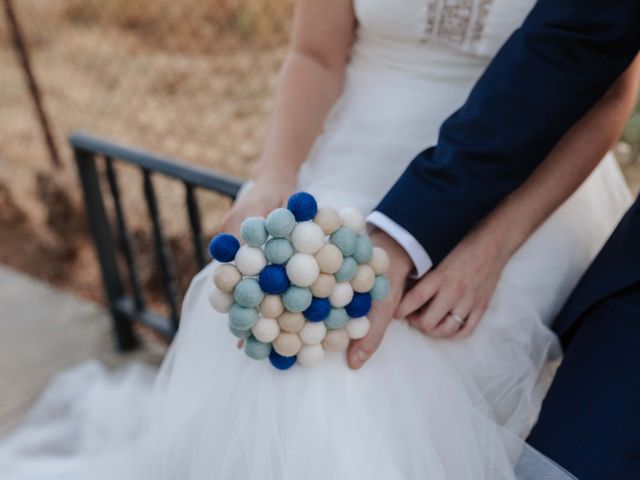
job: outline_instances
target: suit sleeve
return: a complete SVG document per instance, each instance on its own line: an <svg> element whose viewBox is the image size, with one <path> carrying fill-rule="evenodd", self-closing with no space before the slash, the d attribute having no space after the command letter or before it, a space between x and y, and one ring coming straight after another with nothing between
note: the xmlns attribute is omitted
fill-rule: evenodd
<svg viewBox="0 0 640 480"><path fill-rule="evenodd" d="M376 208L414 236L436 264L463 238L466 233L498 203L525 180L570 127L594 105L630 64L640 48L640 0L539 0L523 24L503 46L472 90L465 104L441 126L437 146L420 153Z"/></svg>

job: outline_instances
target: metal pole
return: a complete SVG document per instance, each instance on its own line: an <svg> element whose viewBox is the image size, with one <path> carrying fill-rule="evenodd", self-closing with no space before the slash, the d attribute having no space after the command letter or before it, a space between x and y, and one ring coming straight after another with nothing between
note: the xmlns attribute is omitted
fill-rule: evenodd
<svg viewBox="0 0 640 480"><path fill-rule="evenodd" d="M40 89L33 71L28 48L26 44L24 35L21 29L12 0L4 0L5 10L12 36L15 49L21 63L35 107L46 145L48 149L51 161L55 167L60 167L61 163L59 154L44 105Z"/></svg>

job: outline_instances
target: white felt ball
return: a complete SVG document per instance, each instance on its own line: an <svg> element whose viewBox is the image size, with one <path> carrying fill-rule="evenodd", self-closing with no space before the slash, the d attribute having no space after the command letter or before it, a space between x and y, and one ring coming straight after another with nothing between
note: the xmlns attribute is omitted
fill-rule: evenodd
<svg viewBox="0 0 640 480"><path fill-rule="evenodd" d="M300 350L297 356L297 361L304 366L308 367L312 367L317 365L322 362L325 356L325 351L322 345L304 345Z"/></svg>
<svg viewBox="0 0 640 480"><path fill-rule="evenodd" d="M325 235L329 235L337 230L341 225L341 218L337 210L331 207L320 207L313 221L318 224L322 229Z"/></svg>
<svg viewBox="0 0 640 480"><path fill-rule="evenodd" d="M291 241L296 251L301 253L314 254L325 244L325 234L320 226L310 221L297 223L291 235Z"/></svg>
<svg viewBox="0 0 640 480"><path fill-rule="evenodd" d="M213 282L219 290L227 293L231 293L238 282L241 280L242 276L239 270L233 264L219 264L215 269L213 275Z"/></svg>
<svg viewBox="0 0 640 480"><path fill-rule="evenodd" d="M355 277L351 280L351 284L355 292L361 293L365 293L370 291L373 287L375 283L375 278L376 276L373 268L368 265L359 265Z"/></svg>
<svg viewBox="0 0 640 480"><path fill-rule="evenodd" d="M252 327L252 332L256 339L264 343L271 343L277 338L280 333L280 327L276 319L270 318L266 318L264 317L259 319L257 323Z"/></svg>
<svg viewBox="0 0 640 480"><path fill-rule="evenodd" d="M247 245L243 245L238 251L235 258L235 263L237 268L243 275L252 276L258 275L266 265L266 259L262 249L255 247L251 247Z"/></svg>
<svg viewBox="0 0 640 480"><path fill-rule="evenodd" d="M338 247L330 243L327 243L321 247L319 251L314 255L319 266L321 272L331 274L336 273L340 268L343 262L343 257L342 253Z"/></svg>
<svg viewBox="0 0 640 480"><path fill-rule="evenodd" d="M305 325L306 321L302 313L297 313L285 311L277 319L281 329L286 332L293 333L299 332L303 327Z"/></svg>
<svg viewBox="0 0 640 480"><path fill-rule="evenodd" d="M341 222L344 227L348 228L356 233L360 233L365 227L366 222L364 217L360 211L354 207L346 207L340 211Z"/></svg>
<svg viewBox="0 0 640 480"><path fill-rule="evenodd" d="M334 290L329 297L330 302L332 306L338 308L343 307L349 304L353 298L353 289L350 283L346 282L336 283Z"/></svg>
<svg viewBox="0 0 640 480"><path fill-rule="evenodd" d="M282 302L281 296L277 295L266 295L261 303L260 302L259 309L263 316L270 318L276 318L281 315L284 311L284 306Z"/></svg>
<svg viewBox="0 0 640 480"><path fill-rule="evenodd" d="M341 329L331 330L328 331L323 341L323 345L325 350L334 352L343 351L348 347L350 340L349 334L346 329L342 328Z"/></svg>
<svg viewBox="0 0 640 480"><path fill-rule="evenodd" d="M217 311L221 313L227 313L234 301L233 296L227 293L223 292L214 286L210 289L209 294L209 301L212 307Z"/></svg>
<svg viewBox="0 0 640 480"><path fill-rule="evenodd" d="M336 281L334 276L329 274L321 273L318 278L310 288L313 296L317 298L325 298L329 297L334 290L336 285Z"/></svg>
<svg viewBox="0 0 640 480"><path fill-rule="evenodd" d="M327 328L323 322L306 322L302 329L298 333L304 345L315 345L320 344L325 337L327 332Z"/></svg>
<svg viewBox="0 0 640 480"><path fill-rule="evenodd" d="M276 351L280 355L288 357L296 355L300 350L302 346L302 343L298 335L294 333L282 332L278 336L273 342L273 347Z"/></svg>
<svg viewBox="0 0 640 480"><path fill-rule="evenodd" d="M292 284L301 287L310 287L317 279L320 272L318 264L312 255L303 253L296 253L291 257L286 266L286 272L288 277Z"/></svg>
<svg viewBox="0 0 640 480"><path fill-rule="evenodd" d="M345 328L350 338L355 340L363 338L368 333L370 326L370 322L367 316L349 320Z"/></svg>
<svg viewBox="0 0 640 480"><path fill-rule="evenodd" d="M374 247L372 253L372 257L368 264L373 268L375 275L381 275L385 273L388 269L390 263L388 255L385 250L379 247Z"/></svg>

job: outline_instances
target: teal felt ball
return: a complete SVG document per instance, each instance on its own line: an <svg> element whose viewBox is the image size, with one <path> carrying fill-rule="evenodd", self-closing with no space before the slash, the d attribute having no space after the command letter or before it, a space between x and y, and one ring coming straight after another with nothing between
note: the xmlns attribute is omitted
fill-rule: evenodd
<svg viewBox="0 0 640 480"><path fill-rule="evenodd" d="M251 217L244 220L241 225L240 232L242 238L249 246L256 247L261 247L267 241L268 235L265 225L265 220L259 217Z"/></svg>
<svg viewBox="0 0 640 480"><path fill-rule="evenodd" d="M353 255L352 255L358 264L362 264L367 263L371 260L373 251L373 247L371 241L367 236L363 234L357 235L355 247Z"/></svg>
<svg viewBox="0 0 640 480"><path fill-rule="evenodd" d="M256 360L261 360L266 358L270 355L272 348L271 344L261 342L254 337L250 335L246 340L244 349L247 356Z"/></svg>
<svg viewBox="0 0 640 480"><path fill-rule="evenodd" d="M236 303L243 307L257 307L264 298L264 293L258 281L252 278L243 278L236 286L234 290L234 299Z"/></svg>
<svg viewBox="0 0 640 480"><path fill-rule="evenodd" d="M268 261L273 264L283 265L294 255L294 248L290 241L284 238L273 238L268 240L265 246L265 255Z"/></svg>
<svg viewBox="0 0 640 480"><path fill-rule="evenodd" d="M230 325L229 324L229 329L232 334L236 337L240 339L245 339L249 338L252 334L252 333L250 329L246 330L241 330L237 329Z"/></svg>
<svg viewBox="0 0 640 480"><path fill-rule="evenodd" d="M357 272L358 266L357 262L351 257L345 257L340 268L334 275L337 282L348 282L352 280L355 276Z"/></svg>
<svg viewBox="0 0 640 480"><path fill-rule="evenodd" d="M283 304L288 311L296 313L300 313L310 307L313 298L311 292L308 288L292 286L283 294Z"/></svg>
<svg viewBox="0 0 640 480"><path fill-rule="evenodd" d="M251 307L244 307L234 302L229 311L229 322L230 326L237 330L248 330L252 328L258 320L259 316L258 309Z"/></svg>
<svg viewBox="0 0 640 480"><path fill-rule="evenodd" d="M296 222L295 218L292 212L284 208L279 208L272 211L267 217L265 222L265 226L268 233L275 238L286 238L291 234L295 226Z"/></svg>
<svg viewBox="0 0 640 480"><path fill-rule="evenodd" d="M346 325L349 320L349 316L344 308L331 308L328 317L324 321L325 325L328 329L333 330L342 328Z"/></svg>
<svg viewBox="0 0 640 480"><path fill-rule="evenodd" d="M296 192L288 200L287 207L294 215L295 219L300 222L311 220L315 217L318 211L318 206L314 197L310 194L306 192Z"/></svg>
<svg viewBox="0 0 640 480"><path fill-rule="evenodd" d="M345 227L341 227L333 233L330 237L330 242L340 249L343 255L343 256L347 257L353 255L356 245L356 234L351 230Z"/></svg>
<svg viewBox="0 0 640 480"><path fill-rule="evenodd" d="M372 300L379 301L384 299L387 295L389 291L390 287L389 280L383 275L376 276L374 285L370 292Z"/></svg>

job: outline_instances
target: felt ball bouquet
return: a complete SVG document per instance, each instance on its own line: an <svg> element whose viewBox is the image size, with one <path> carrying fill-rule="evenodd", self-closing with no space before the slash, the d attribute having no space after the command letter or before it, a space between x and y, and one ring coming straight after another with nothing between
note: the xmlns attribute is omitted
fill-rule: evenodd
<svg viewBox="0 0 640 480"><path fill-rule="evenodd" d="M252 217L243 221L240 232L244 245L233 235L222 233L212 239L209 246L210 255L219 262L214 271L209 303L219 312L228 313L229 329L234 336L244 340L244 352L256 361L268 358L274 367L285 371L297 362L305 366L313 366L322 361L326 351L343 351L351 340L362 338L367 334L370 324L367 317L373 301L382 300L389 292L389 281L384 275L389 265L389 258L383 249L374 247L364 232L365 218L356 208L348 207L339 212L331 207L318 208L315 198L307 192L297 192L288 199L287 208L274 209L266 218Z"/></svg>

